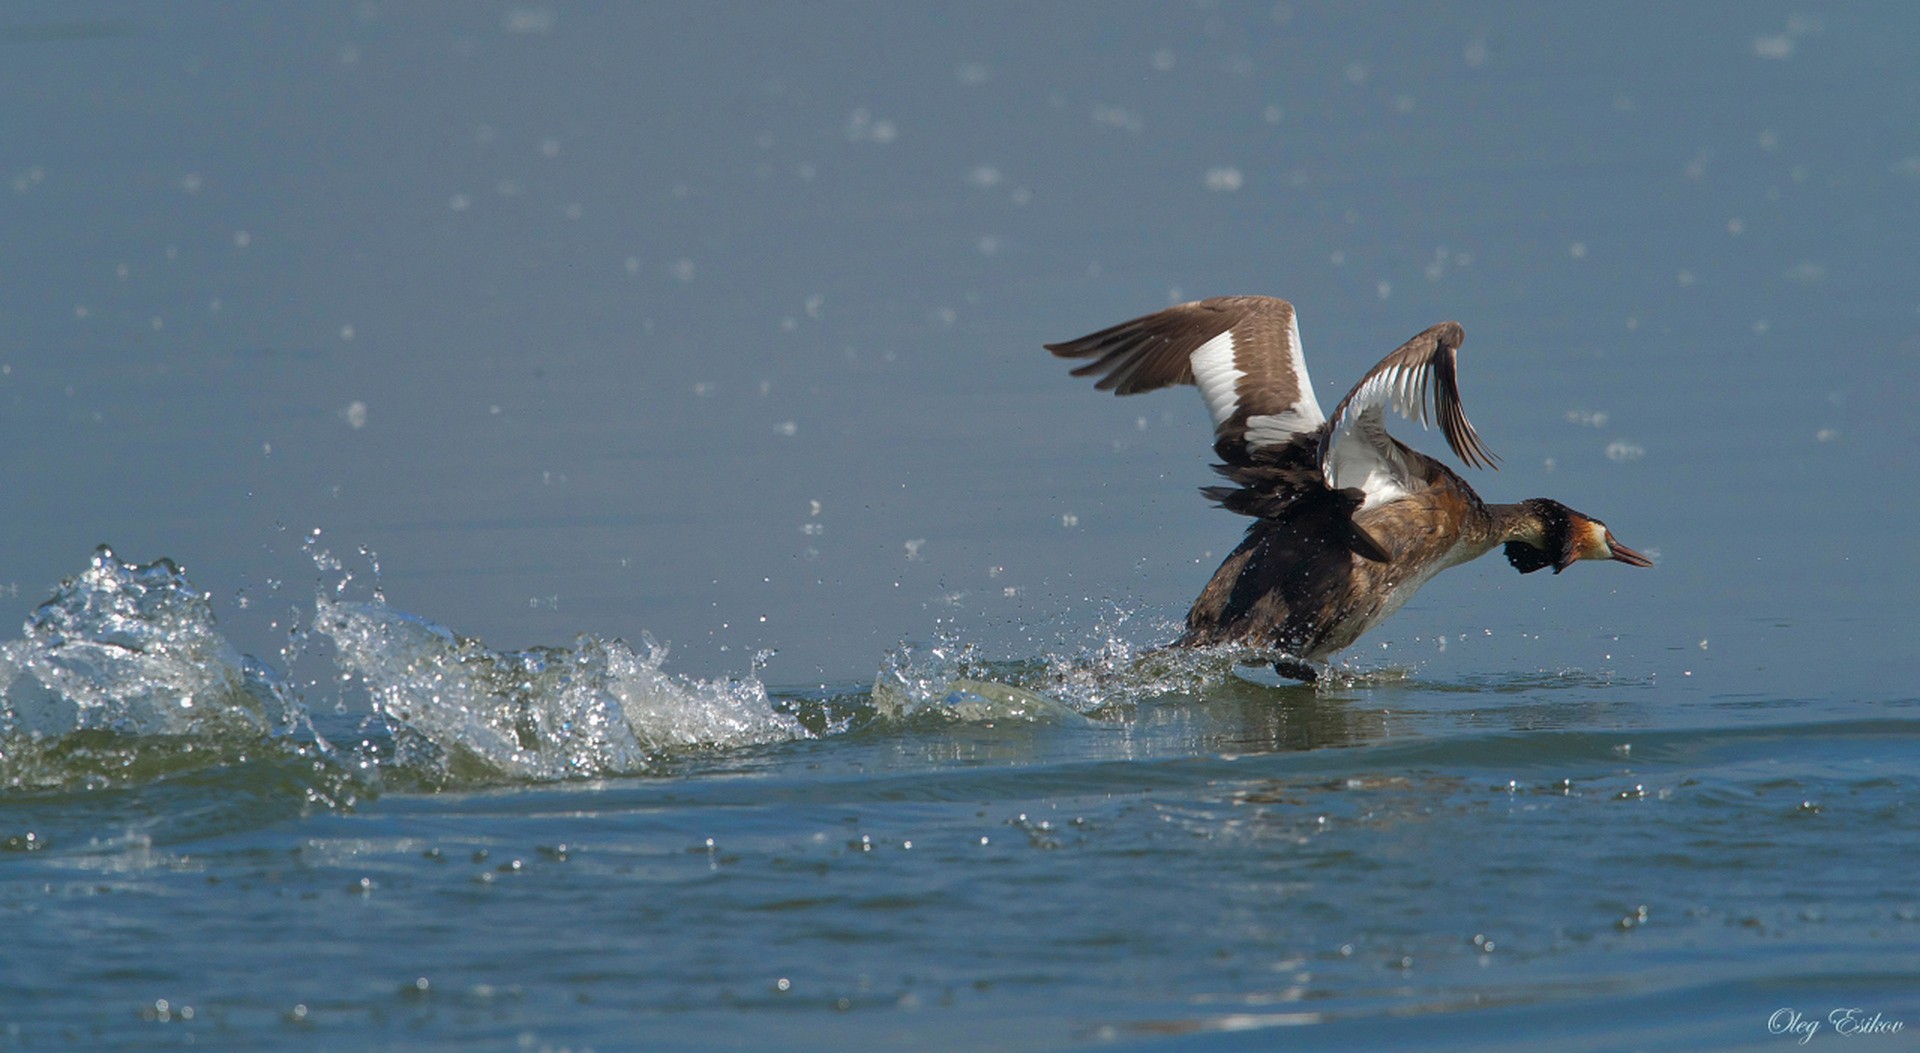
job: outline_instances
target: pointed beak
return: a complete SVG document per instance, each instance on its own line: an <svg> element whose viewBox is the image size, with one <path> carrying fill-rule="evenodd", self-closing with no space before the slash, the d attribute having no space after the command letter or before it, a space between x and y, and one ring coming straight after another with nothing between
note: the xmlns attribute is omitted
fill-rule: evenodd
<svg viewBox="0 0 1920 1053"><path fill-rule="evenodd" d="M1617 542L1610 533L1606 537L1612 560L1622 562L1632 566L1647 568L1654 566L1653 561L1646 556Z"/></svg>

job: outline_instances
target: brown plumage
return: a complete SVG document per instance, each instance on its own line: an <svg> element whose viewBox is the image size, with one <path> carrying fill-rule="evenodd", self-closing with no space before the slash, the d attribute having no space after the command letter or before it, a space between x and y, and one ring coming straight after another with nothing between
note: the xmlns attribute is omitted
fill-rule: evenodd
<svg viewBox="0 0 1920 1053"><path fill-rule="evenodd" d="M1312 681L1315 666L1394 612L1434 574L1505 544L1508 560L1524 574L1551 565L1556 573L1580 559L1608 559L1645 567L1652 561L1615 541L1604 524L1547 498L1490 506L1453 470L1391 437L1384 428L1384 408L1423 422L1436 420L1453 451L1471 466L1493 468L1495 461L1460 408L1456 356L1465 334L1455 321L1428 328L1373 366L1325 418L1311 390L1292 305L1271 297L1240 296L1181 304L1047 349L1060 357L1092 359L1073 375L1100 375L1096 387L1126 395L1184 383L1199 387L1215 423L1216 470L1234 484L1201 491L1226 509L1255 518L1241 544L1227 557L1193 604L1179 646L1243 644L1284 652L1276 667L1283 675Z"/></svg>

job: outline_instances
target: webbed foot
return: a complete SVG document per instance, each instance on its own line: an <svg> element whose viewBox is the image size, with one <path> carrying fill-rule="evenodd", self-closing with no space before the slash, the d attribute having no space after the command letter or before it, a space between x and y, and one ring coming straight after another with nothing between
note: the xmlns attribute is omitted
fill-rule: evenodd
<svg viewBox="0 0 1920 1053"><path fill-rule="evenodd" d="M1310 684L1317 682L1319 675L1316 669L1306 662L1293 659L1283 659L1274 662L1274 670L1278 675Z"/></svg>

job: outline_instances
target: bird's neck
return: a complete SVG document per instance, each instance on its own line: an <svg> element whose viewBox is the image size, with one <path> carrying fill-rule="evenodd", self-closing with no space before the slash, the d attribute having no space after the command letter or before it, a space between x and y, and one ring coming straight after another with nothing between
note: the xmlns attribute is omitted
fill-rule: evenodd
<svg viewBox="0 0 1920 1053"><path fill-rule="evenodd" d="M1537 505L1528 501L1509 504L1491 504L1486 506L1489 517L1489 547L1510 542L1521 542L1537 548L1546 548L1552 527Z"/></svg>

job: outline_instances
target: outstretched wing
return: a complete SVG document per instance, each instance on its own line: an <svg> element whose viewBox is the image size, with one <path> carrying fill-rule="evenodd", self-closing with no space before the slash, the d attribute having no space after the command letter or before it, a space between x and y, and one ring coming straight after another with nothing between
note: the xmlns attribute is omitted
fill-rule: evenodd
<svg viewBox="0 0 1920 1053"><path fill-rule="evenodd" d="M1465 337L1458 322L1446 322L1422 331L1371 369L1336 407L1320 451L1321 466L1330 488L1359 488L1365 495L1365 508L1406 495L1423 482L1411 451L1385 432L1383 410L1390 406L1406 418L1426 425L1436 418L1452 450L1471 467L1493 468L1498 460L1485 448L1461 408L1457 375L1457 352Z"/></svg>
<svg viewBox="0 0 1920 1053"><path fill-rule="evenodd" d="M1177 305L1068 342L1043 345L1062 358L1091 359L1071 372L1077 376L1099 375L1096 388L1125 396L1178 384L1198 386L1215 424L1216 452L1229 461L1243 460L1250 451L1284 445L1301 435L1313 433L1326 419L1315 399L1304 361L1294 307L1284 300L1259 295L1215 298Z"/></svg>

